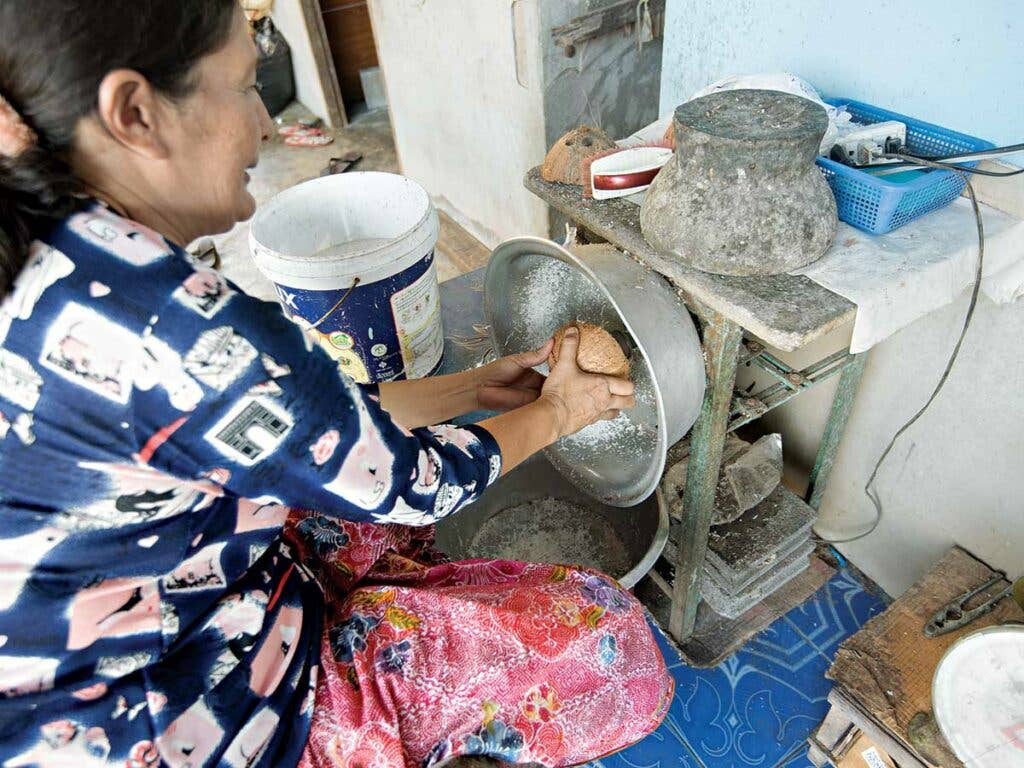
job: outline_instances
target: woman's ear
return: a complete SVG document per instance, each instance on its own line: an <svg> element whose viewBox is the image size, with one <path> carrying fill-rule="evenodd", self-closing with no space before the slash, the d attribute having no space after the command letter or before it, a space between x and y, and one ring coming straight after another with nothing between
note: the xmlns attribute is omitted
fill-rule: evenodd
<svg viewBox="0 0 1024 768"><path fill-rule="evenodd" d="M131 69L118 69L107 74L100 85L98 95L98 117L101 124L112 138L129 150L151 159L164 159L169 155L170 147L166 136L168 112L166 104L143 75Z"/></svg>

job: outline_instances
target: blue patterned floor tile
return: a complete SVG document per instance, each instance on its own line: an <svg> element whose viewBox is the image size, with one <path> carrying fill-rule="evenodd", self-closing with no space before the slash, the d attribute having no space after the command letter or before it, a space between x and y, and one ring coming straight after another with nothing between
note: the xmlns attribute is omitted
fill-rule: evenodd
<svg viewBox="0 0 1024 768"><path fill-rule="evenodd" d="M777 768L815 768L814 765L807 756L807 745L801 745L796 751L785 759Z"/></svg>
<svg viewBox="0 0 1024 768"><path fill-rule="evenodd" d="M672 644L662 629L649 614L648 616L648 622L658 646L661 651L667 667L671 669L685 663L680 653Z"/></svg>
<svg viewBox="0 0 1024 768"><path fill-rule="evenodd" d="M595 764L596 768L809 768L804 742L829 709L826 698L832 684L824 678L838 644L885 607L881 599L866 590L848 570L842 570L806 603L795 609L749 641L743 648L714 669L695 669L684 664L661 630L655 627L654 634L676 682L676 696L662 727L644 741Z"/></svg>
<svg viewBox="0 0 1024 768"><path fill-rule="evenodd" d="M680 738L680 733L674 716L671 711L660 728L653 734L638 744L590 764L594 768L706 768Z"/></svg>
<svg viewBox="0 0 1024 768"><path fill-rule="evenodd" d="M885 603L879 596L868 590L848 571L840 571L810 600L790 612L787 617L813 646L832 659L839 644L856 631L871 618L885 610Z"/></svg>
<svg viewBox="0 0 1024 768"><path fill-rule="evenodd" d="M742 650L713 670L689 670L690 675L679 681L678 698L682 700L684 721L680 724L687 744L707 768L773 768L806 738L821 721L828 709L826 698L832 684L823 677L829 662L817 650L800 641L798 645L790 645L774 656Z"/></svg>

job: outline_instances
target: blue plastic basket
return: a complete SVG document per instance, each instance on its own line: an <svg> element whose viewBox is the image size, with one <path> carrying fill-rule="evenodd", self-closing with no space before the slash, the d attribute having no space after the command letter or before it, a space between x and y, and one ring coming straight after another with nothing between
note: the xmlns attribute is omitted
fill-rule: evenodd
<svg viewBox="0 0 1024 768"><path fill-rule="evenodd" d="M951 171L914 172L918 176L910 181L895 181L844 165L820 155L816 161L832 189L836 199L839 219L862 230L875 234L883 234L894 230L925 214L950 204L962 193L965 183L960 175ZM832 106L846 106L855 122L865 124L896 120L907 125L907 147L914 154L924 156L938 156L977 151L994 147L990 142L857 101L846 99L825 99ZM975 162L961 164L973 167Z"/></svg>

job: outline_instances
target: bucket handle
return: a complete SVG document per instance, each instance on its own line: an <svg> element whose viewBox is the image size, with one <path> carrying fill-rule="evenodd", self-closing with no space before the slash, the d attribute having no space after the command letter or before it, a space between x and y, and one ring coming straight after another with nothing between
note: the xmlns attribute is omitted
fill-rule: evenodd
<svg viewBox="0 0 1024 768"><path fill-rule="evenodd" d="M322 324L341 307L360 283L361 281L359 277L356 277L351 286L337 303L334 304L323 316L310 326L310 329L316 329Z"/></svg>

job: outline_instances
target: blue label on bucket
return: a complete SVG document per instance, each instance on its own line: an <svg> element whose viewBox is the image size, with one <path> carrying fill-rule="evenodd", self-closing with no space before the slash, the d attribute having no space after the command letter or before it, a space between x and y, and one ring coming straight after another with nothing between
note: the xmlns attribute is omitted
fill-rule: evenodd
<svg viewBox="0 0 1024 768"><path fill-rule="evenodd" d="M423 259L394 276L348 289L319 291L276 286L280 301L291 318L307 329L314 325L318 342L339 365L341 371L359 383L379 382L405 378L422 378L436 371L440 364L443 351L443 331L441 326L438 284L431 251Z"/></svg>

